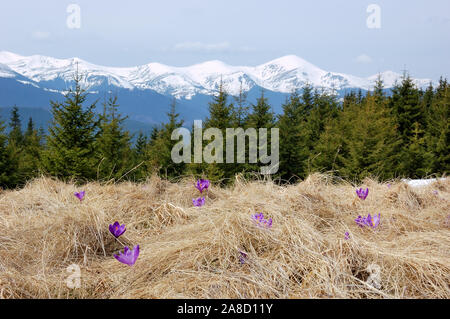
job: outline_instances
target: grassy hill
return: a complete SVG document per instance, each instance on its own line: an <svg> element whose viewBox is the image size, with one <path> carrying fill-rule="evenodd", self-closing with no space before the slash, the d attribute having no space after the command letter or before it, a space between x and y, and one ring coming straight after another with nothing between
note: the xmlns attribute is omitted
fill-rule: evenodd
<svg viewBox="0 0 450 319"><path fill-rule="evenodd" d="M355 196L355 186L344 182L335 183L327 175L313 175L301 183L288 186L279 186L270 181L248 182L237 178L235 185L229 188L210 187L203 208L192 207L192 199L199 196L191 177L174 184L154 177L142 184L129 183L104 185L92 183L80 187L47 178L36 179L21 190L0 192L0 298L334 298L450 298L448 275L450 271L450 193L450 179L441 180L425 187L413 188L400 181L393 181L391 186L366 179L361 186L371 190L365 202ZM138 245L141 249L138 261L131 267L120 263L112 256L126 246ZM358 227L354 218L381 213L381 224L375 229ZM66 280L71 274L66 269L74 263L81 268L81 287L72 289L67 287ZM258 211L273 219L272 229L259 228L250 217ZM126 224L128 230L117 241L108 230L108 225L115 221ZM380 284L378 288L367 279L379 268ZM74 191L86 190L86 197L82 203L74 195ZM242 265L239 261L240 250L249 256ZM343 236L349 231L349 240Z"/></svg>

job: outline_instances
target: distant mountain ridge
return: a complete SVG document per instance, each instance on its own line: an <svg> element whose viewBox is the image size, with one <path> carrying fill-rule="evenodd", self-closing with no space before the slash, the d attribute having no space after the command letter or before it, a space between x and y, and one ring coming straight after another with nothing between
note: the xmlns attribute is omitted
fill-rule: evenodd
<svg viewBox="0 0 450 319"><path fill-rule="evenodd" d="M30 83L39 83L41 87L56 90L67 90L66 84L72 80L74 70L77 64L80 72L85 75L85 85L92 90L100 89L106 86L112 86L127 89L150 89L164 95L169 95L181 98L189 99L198 94L212 95L216 92L221 81L230 95L237 95L241 87L246 92L256 86L275 92L284 93L289 93L296 89L300 89L308 82L318 88L341 90L352 88L358 88L368 90L372 88L378 75L365 78L334 72L325 71L301 58L294 55L288 55L255 67L243 66L231 66L217 60L210 61L186 67L174 67L158 63L153 63L132 67L109 67L92 64L78 58L60 59L38 55L24 56L1 50L0 58L0 77L13 77L19 75L30 80ZM403 75L390 71L380 73L385 82L385 87L390 88ZM431 79L415 79L416 84L421 87L430 84Z"/></svg>
<svg viewBox="0 0 450 319"><path fill-rule="evenodd" d="M175 97L178 102L178 110L188 124L195 119L200 119L207 115L207 104L218 89L221 82L228 93L237 96L241 88L248 93L248 101L253 104L263 88L275 113L281 112L281 105L292 91L301 89L308 82L316 88L335 91L341 96L346 92L357 89L365 91L372 89L378 75L364 78L341 73L326 71L294 55L288 55L254 67L248 66L232 66L216 60L185 67L174 67L158 63L153 63L132 67L111 67L96 65L78 58L60 59L40 55L24 56L5 51L0 51L0 107L9 107L15 104L21 107L50 108L49 99L63 101L63 94L72 86L74 73L77 67L83 78L83 85L89 92L89 102L104 99L109 92L118 94L121 113L129 116L131 120L152 124L156 124L166 119L166 113L171 100ZM388 90L403 75L390 71L380 73ZM419 87L429 86L431 79L413 79Z"/></svg>

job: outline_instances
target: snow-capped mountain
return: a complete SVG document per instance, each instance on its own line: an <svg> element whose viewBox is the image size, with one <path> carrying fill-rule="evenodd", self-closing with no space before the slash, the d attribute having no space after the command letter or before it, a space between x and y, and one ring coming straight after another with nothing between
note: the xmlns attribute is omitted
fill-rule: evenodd
<svg viewBox="0 0 450 319"><path fill-rule="evenodd" d="M273 92L289 93L296 89L301 89L306 82L311 83L314 87L340 91L351 88L369 90L373 87L378 75L365 78L339 73L326 71L294 55L285 56L255 67L245 66L231 66L219 61L210 61L186 67L174 67L158 63L151 63L140 66L122 68L101 66L93 64L78 58L60 59L37 55L25 56L3 51L0 54L0 78L16 78L21 81L49 90L64 92L71 84L76 67L83 76L83 84L91 91L106 89L110 87L132 90L151 90L166 96L172 96L189 100L198 95L213 95L217 90L222 80L225 89L232 95L237 95L241 87L245 91L249 91L253 88L260 87ZM402 75L391 71L381 73L386 88L392 87L396 81L400 79ZM416 84L421 87L425 87L430 83L431 79L415 79Z"/></svg>

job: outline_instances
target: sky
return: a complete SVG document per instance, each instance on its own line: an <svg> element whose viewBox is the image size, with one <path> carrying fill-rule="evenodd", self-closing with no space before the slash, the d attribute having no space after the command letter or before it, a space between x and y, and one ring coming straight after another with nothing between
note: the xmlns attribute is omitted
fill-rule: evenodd
<svg viewBox="0 0 450 319"><path fill-rule="evenodd" d="M60 58L78 57L95 64L111 66L134 66L154 62L177 66L185 66L212 60L220 60L228 64L255 66L286 55L294 54L325 70L361 76L369 76L388 70L399 72L406 70L414 77L437 79L441 76L450 77L450 1L446 0L382 0L328 0L307 1L289 0L229 0L225 1L211 0L120 1L50 0L31 1L27 0L0 1L0 49L23 55L39 54ZM79 20L71 9L70 4L76 4L79 9ZM377 10L370 9L372 4L377 5Z"/></svg>

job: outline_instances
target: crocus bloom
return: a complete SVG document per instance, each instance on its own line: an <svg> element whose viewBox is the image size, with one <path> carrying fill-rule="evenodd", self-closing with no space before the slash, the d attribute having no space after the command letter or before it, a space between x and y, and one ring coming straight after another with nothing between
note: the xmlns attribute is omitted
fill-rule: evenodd
<svg viewBox="0 0 450 319"><path fill-rule="evenodd" d="M361 227L368 226L372 228L376 228L379 225L380 221L380 212L377 217L377 215L375 215L372 217L369 213L367 217L358 216L358 218L354 221Z"/></svg>
<svg viewBox="0 0 450 319"><path fill-rule="evenodd" d="M134 265L139 255L139 244L132 249L127 248L129 247L124 247L124 253L120 252L119 251L119 255L114 255L115 258L120 262L126 264L130 266Z"/></svg>
<svg viewBox="0 0 450 319"><path fill-rule="evenodd" d="M366 221L364 217L360 216L357 216L359 217L355 219L355 222L361 227L365 226L366 225Z"/></svg>
<svg viewBox="0 0 450 319"><path fill-rule="evenodd" d="M110 224L109 227L110 232L117 238L119 237L126 231L125 224L121 225L117 221L113 224Z"/></svg>
<svg viewBox="0 0 450 319"><path fill-rule="evenodd" d="M208 180L201 179L197 181L196 187L200 192L200 193L204 192L202 191L209 188L208 187L210 186L210 181Z"/></svg>
<svg viewBox="0 0 450 319"><path fill-rule="evenodd" d="M85 195L85 191L80 191L82 192L75 192L74 194L80 201L80 203L83 199Z"/></svg>
<svg viewBox="0 0 450 319"><path fill-rule="evenodd" d="M252 215L252 219L260 226L262 226L266 228L271 228L272 224L272 218L266 219L264 217L263 213L258 213L260 214L256 214Z"/></svg>
<svg viewBox="0 0 450 319"><path fill-rule="evenodd" d="M433 193L434 195L438 195L438 191L436 190L434 190Z"/></svg>
<svg viewBox="0 0 450 319"><path fill-rule="evenodd" d="M369 213L368 216L366 219L368 226L375 228L379 225L380 221L380 212L377 217L377 215L375 215L372 217Z"/></svg>
<svg viewBox="0 0 450 319"><path fill-rule="evenodd" d="M349 237L349 232L345 232L345 240L347 240L351 237Z"/></svg>
<svg viewBox="0 0 450 319"><path fill-rule="evenodd" d="M205 198L203 197L201 197L199 198L191 200L193 201L193 205L196 207L200 207L204 205L205 203Z"/></svg>
<svg viewBox="0 0 450 319"><path fill-rule="evenodd" d="M360 199L365 200L367 198L369 191L369 190L367 187L366 190L364 190L361 188L356 190L356 193Z"/></svg>
<svg viewBox="0 0 450 319"><path fill-rule="evenodd" d="M248 257L249 256L245 253L241 251L240 250L240 255L239 260L241 264L244 264L246 260Z"/></svg>

